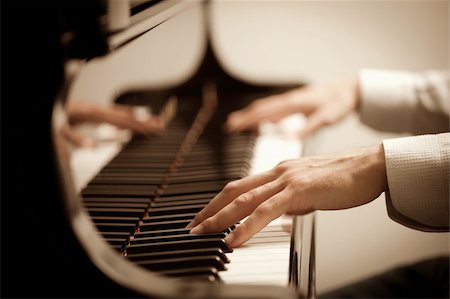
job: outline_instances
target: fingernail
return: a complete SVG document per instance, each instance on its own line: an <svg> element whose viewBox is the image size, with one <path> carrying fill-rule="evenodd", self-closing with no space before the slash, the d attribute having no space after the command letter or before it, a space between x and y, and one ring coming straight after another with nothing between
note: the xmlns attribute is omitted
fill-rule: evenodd
<svg viewBox="0 0 450 299"><path fill-rule="evenodd" d="M194 227L194 220L193 220L184 228L190 229Z"/></svg>
<svg viewBox="0 0 450 299"><path fill-rule="evenodd" d="M194 228L190 230L190 234L202 234L204 231L204 229L202 225L198 225L194 227Z"/></svg>
<svg viewBox="0 0 450 299"><path fill-rule="evenodd" d="M225 238L226 243L227 242L230 247L233 247L232 243L234 238L234 234L232 233L228 234Z"/></svg>

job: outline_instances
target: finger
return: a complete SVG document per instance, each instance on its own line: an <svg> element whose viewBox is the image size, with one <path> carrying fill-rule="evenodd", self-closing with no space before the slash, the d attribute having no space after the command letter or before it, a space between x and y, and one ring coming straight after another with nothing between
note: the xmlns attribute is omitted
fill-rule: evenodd
<svg viewBox="0 0 450 299"><path fill-rule="evenodd" d="M133 114L133 110L131 106L122 104L113 104L112 107L114 107L115 110L119 111L123 111L123 113Z"/></svg>
<svg viewBox="0 0 450 299"><path fill-rule="evenodd" d="M224 128L229 132L239 132L248 129L256 128L262 120L276 121L293 112L284 100L288 97L284 94L281 94L258 100L244 109L236 111L230 114Z"/></svg>
<svg viewBox="0 0 450 299"><path fill-rule="evenodd" d="M298 137L302 139L307 137L316 131L321 127L327 124L328 120L327 112L323 110L319 109L319 110L309 115L306 120L304 127L298 132Z"/></svg>
<svg viewBox="0 0 450 299"><path fill-rule="evenodd" d="M204 221L208 218L214 215L237 197L242 194L256 188L269 182L275 179L275 174L271 171L267 171L256 175L249 176L239 180L228 183L220 193L215 196L207 206L202 209L188 225L187 228L192 228L196 226Z"/></svg>
<svg viewBox="0 0 450 299"><path fill-rule="evenodd" d="M251 110L243 110L234 112L229 115L225 124L225 131L229 133L235 133L240 132L246 129L256 129L260 120L260 116L252 116L252 114L256 114Z"/></svg>
<svg viewBox="0 0 450 299"><path fill-rule="evenodd" d="M72 128L68 126L64 126L62 129L62 133L63 135L69 142L78 147L83 147L92 148L96 146L97 146L97 144L95 140L91 138L87 137L84 136Z"/></svg>
<svg viewBox="0 0 450 299"><path fill-rule="evenodd" d="M66 109L68 117L68 122L73 125L84 122L89 121L89 116L92 112L92 110L96 110L97 108L96 106L91 103L87 101L70 101L66 103Z"/></svg>
<svg viewBox="0 0 450 299"><path fill-rule="evenodd" d="M289 198L285 189L264 202L249 216L245 222L237 226L237 228L224 239L232 247L238 247L250 239L254 235L270 223L270 222L284 214L288 207Z"/></svg>
<svg viewBox="0 0 450 299"><path fill-rule="evenodd" d="M153 120L151 118L145 121L141 121L136 118L131 109L127 109L123 107L119 106L113 106L102 109L97 118L98 121L102 122L106 122L116 126L123 129L128 129L140 134L146 135L159 132L161 128L160 120L157 118Z"/></svg>
<svg viewBox="0 0 450 299"><path fill-rule="evenodd" d="M152 117L149 120L141 121L136 118L131 108L125 105L114 105L106 107L102 107L83 101L78 102L74 102L67 106L67 109L70 123L75 124L84 122L97 123L101 123L105 122L116 126L123 129L128 129L140 134L146 135L160 132L162 126L159 119L152 120Z"/></svg>
<svg viewBox="0 0 450 299"><path fill-rule="evenodd" d="M283 186L279 182L275 180L251 190L238 196L238 197L225 207L212 216L201 223L192 229L190 233L196 234L216 232L220 232L233 225L250 214L262 203L277 193L283 190Z"/></svg>

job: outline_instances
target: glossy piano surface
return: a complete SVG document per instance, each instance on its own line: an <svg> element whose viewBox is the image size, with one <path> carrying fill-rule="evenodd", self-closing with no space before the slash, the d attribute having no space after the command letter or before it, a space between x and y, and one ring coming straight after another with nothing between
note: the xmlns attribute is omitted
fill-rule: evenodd
<svg viewBox="0 0 450 299"><path fill-rule="evenodd" d="M299 241L293 235L304 236L304 227L296 219L286 232L284 224L276 223L250 241L248 246L264 247L265 243L283 242L283 247L266 248L269 254L280 249L284 276L258 278L256 272L248 272L246 280L239 281L229 274L240 263L251 263L241 252L244 248L233 250L224 241L224 237L233 227L221 233L199 236L192 235L184 228L199 210L230 181L241 178L256 170L253 158L258 136L254 131L229 136L221 129L228 113L244 106L257 98L285 90L293 86L250 84L236 80L223 71L208 40L208 8L203 2L161 1L150 8L155 11L145 29L132 27L110 36L110 54L88 60L66 84L64 92L59 95L53 107L52 134L56 172L55 181L61 192L54 202L63 199L61 208L65 210L63 224L49 221L44 224L59 226L59 233L54 235L56 239L63 233L68 240L61 248L56 261L64 259L63 266L49 267L69 272L72 282L67 282L54 289L58 297L66 285L73 286L74 292L68 291L66 296L134 296L200 298L282 298L295 297L298 293L305 297L313 296L310 262L313 258L311 247L312 236L304 239L299 251L293 251ZM114 102L148 109L153 114L166 114L167 122L164 132L156 136L132 136L130 141L116 146L91 178L83 184L77 184L73 176L70 153L74 153L60 134L66 120L63 102L89 99L102 106ZM39 252L49 252L47 240ZM52 283L42 284L43 294L53 294L44 290ZM41 207L37 210L44 216L49 212ZM300 254L308 263L299 264ZM52 208L51 213L62 213L59 209ZM303 276L306 280L296 289ZM308 228L311 232L313 226L311 221Z"/></svg>

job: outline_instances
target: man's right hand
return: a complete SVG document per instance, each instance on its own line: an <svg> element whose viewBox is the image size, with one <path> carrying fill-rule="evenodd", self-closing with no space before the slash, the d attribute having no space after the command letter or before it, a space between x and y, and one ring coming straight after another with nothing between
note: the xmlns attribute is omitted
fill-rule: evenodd
<svg viewBox="0 0 450 299"><path fill-rule="evenodd" d="M291 90L285 93L260 99L254 102L245 108L234 112L230 114L226 123L226 130L231 133L238 132L249 129L256 129L261 122L266 121L276 122L291 114L298 113L304 113L307 119L305 125L298 134L300 138L306 137L321 127L327 125L334 123L341 119L357 107L359 95L358 84L358 80L355 76L351 78L338 81L322 85L315 85L303 87Z"/></svg>

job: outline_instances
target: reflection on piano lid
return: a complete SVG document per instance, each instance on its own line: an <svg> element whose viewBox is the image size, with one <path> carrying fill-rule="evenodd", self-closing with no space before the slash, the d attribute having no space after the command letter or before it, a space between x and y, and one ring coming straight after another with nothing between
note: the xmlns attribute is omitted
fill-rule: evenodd
<svg viewBox="0 0 450 299"><path fill-rule="evenodd" d="M298 156L302 150L299 144L269 132L266 136L252 131L229 136L223 133L222 126L230 112L243 107L257 98L284 91L294 86L253 85L233 79L222 70L209 43L205 42L203 61L193 68L180 68L170 62L183 56L193 61L185 64L192 65L197 61L196 55L183 55L199 47L188 43L193 39L178 34L198 21L188 19L197 15L184 12L207 9L202 2L194 2L181 6L179 1L162 1L150 7L153 11L163 10L151 16L152 21L164 19L155 27L134 31L132 26L109 37L114 52L100 59L93 59L74 81L69 98L95 98L99 89L111 89L103 94L121 104L147 106L153 113L171 115L163 134L152 136L135 136L118 151L79 192L75 188L63 144L57 132L64 123L64 113L61 103L55 104L53 126L60 174L70 222L77 238L93 264L115 284L142 295L151 297L216 298L273 298L314 297L313 216L275 221L243 246L233 250L223 239L233 230L233 226L222 232L204 235L191 235L185 228L195 215L229 182L274 166L278 161ZM184 81L160 84L159 73L171 73L157 68L162 66L173 68ZM135 67L141 67L139 84L134 84L127 76ZM265 145L277 150L277 157L256 155ZM118 74L114 69L120 62L128 73ZM155 47L166 50L155 56L147 56ZM185 43L183 48L174 49L169 46L178 43ZM127 57L126 53L141 53L140 57ZM170 36L161 35L169 29L173 31ZM96 81L88 80L92 74L96 74ZM140 65L127 61L142 60ZM176 105L168 99L177 99Z"/></svg>

